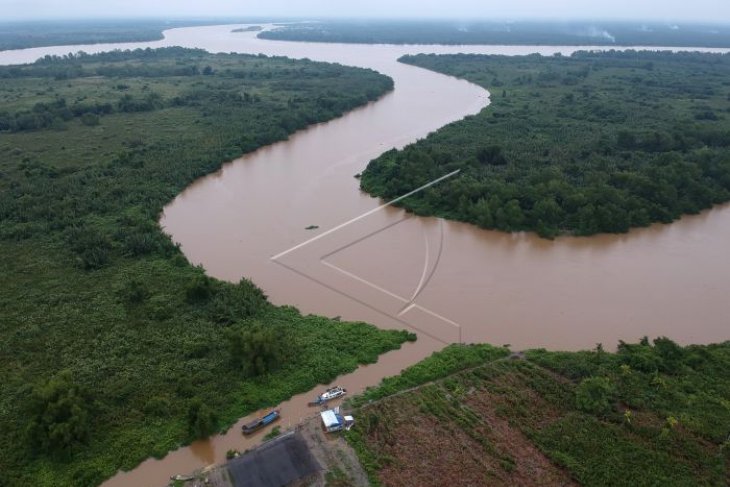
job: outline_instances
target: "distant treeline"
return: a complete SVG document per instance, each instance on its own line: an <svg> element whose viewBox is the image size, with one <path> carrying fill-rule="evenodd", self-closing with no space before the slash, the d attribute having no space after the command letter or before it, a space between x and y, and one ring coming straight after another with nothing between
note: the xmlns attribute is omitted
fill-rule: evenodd
<svg viewBox="0 0 730 487"><path fill-rule="evenodd" d="M101 53L90 55L82 52L63 56L46 56L30 65L0 67L0 79L15 79L30 78L51 79L56 81L95 77L118 78L123 77L154 78L182 77L192 81L199 79L200 75L209 77L216 73L216 79L241 80L263 80L272 78L272 70L253 70L243 66L229 65L219 71L202 61L210 58L206 51L174 47L159 49L142 49ZM13 111L7 111L0 107L0 131L18 132L58 126L75 118L88 125L98 125L99 117L118 112L146 112L168 107L179 107L189 105L200 106L211 99L217 103L225 102L229 108L259 101L259 96L239 88L239 84L200 87L195 85L174 96L166 97L147 88L143 93L129 94L129 84L117 83L113 87L118 94L111 99L92 102L85 97L71 101L61 96L35 103L31 108L23 107ZM315 71L308 67L313 63L303 62L295 70L302 75L302 83L306 86L308 78L326 77L335 74L339 68L335 66L320 67ZM350 95L345 94L336 100L331 97L319 96L322 108L339 114L350 108ZM384 89L392 89L392 81L382 77L383 84L376 83L357 103L362 103L374 99ZM238 58L252 61L266 59L265 55L242 55ZM296 89L296 82L282 80L276 82L287 84L286 89ZM132 59L143 63L131 63ZM283 70L288 75L291 70Z"/></svg>
<svg viewBox="0 0 730 487"><path fill-rule="evenodd" d="M621 232L655 222L670 222L684 214L694 213L730 199L730 55L689 53L615 51L603 53L579 52L570 57L451 55L406 56L401 61L467 79L491 90L491 105L478 114L448 126L401 151L390 151L370 163L361 180L362 189L390 200L445 174L461 168L460 175L403 201L402 205L419 214L442 216L505 231L533 230L546 237L562 234L588 235L603 232Z"/></svg>
<svg viewBox="0 0 730 487"><path fill-rule="evenodd" d="M16 49L47 46L129 42L139 42L159 40L163 38L162 32L171 28L222 23L229 23L231 19L225 20L187 21L168 21L159 20L96 20L74 21L32 21L0 22L0 50Z"/></svg>
<svg viewBox="0 0 730 487"><path fill-rule="evenodd" d="M328 21L313 23L291 24L274 30L262 32L259 37L269 39L316 42L414 44L484 44L507 45L585 45L730 47L730 25L618 22L563 22L437 21L400 21L374 20L370 21Z"/></svg>

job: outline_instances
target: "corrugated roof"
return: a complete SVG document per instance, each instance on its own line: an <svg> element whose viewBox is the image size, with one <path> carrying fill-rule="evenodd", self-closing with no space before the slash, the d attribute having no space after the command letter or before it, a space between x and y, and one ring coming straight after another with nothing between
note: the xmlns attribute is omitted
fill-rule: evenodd
<svg viewBox="0 0 730 487"><path fill-rule="evenodd" d="M321 417L324 424L327 428L338 425L340 423L335 412L331 410L328 410L321 413Z"/></svg>
<svg viewBox="0 0 730 487"><path fill-rule="evenodd" d="M235 487L284 487L296 481L307 478L321 470L320 466L309 450L304 440L299 433L293 433L271 441L252 451L228 462L227 467L231 475Z"/></svg>

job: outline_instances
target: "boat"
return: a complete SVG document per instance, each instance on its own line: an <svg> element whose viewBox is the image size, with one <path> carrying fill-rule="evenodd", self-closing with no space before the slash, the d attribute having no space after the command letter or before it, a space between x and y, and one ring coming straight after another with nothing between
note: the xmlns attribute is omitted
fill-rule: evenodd
<svg viewBox="0 0 730 487"><path fill-rule="evenodd" d="M322 405L330 401L338 398L343 396L347 393L346 389L338 386L327 389L324 393L323 393L318 396L310 405Z"/></svg>
<svg viewBox="0 0 730 487"><path fill-rule="evenodd" d="M242 430L243 434L250 434L274 422L279 419L280 415L280 410L273 410L264 416L242 426Z"/></svg>
<svg viewBox="0 0 730 487"><path fill-rule="evenodd" d="M195 480L195 477L191 475L185 475L177 474L179 475L172 476L169 478L173 481L181 481L185 482Z"/></svg>

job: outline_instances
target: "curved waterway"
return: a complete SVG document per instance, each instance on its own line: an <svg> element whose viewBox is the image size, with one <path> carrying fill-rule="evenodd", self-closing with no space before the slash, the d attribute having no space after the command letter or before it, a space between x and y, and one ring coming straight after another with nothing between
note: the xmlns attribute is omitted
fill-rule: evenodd
<svg viewBox="0 0 730 487"><path fill-rule="evenodd" d="M273 303L295 305L303 312L366 321L383 328L413 328L420 340L381 357L378 363L364 367L335 381L355 393L401 370L451 342L487 342L519 349L538 347L573 350L601 343L612 348L618 341L665 335L683 343L704 343L728 340L730 265L725 246L730 240L730 207L725 206L666 225L656 225L621 235L543 240L529 234L506 234L437 219L413 217L360 192L354 175L362 171L369 160L389 149L409 144L444 125L479 111L488 104L488 92L471 83L396 62L401 55L420 52L512 54L574 52L578 47L512 46L405 46L316 44L258 40L253 33L231 33L232 25L167 30L163 42L43 48L0 52L0 64L29 62L45 54L173 45L200 47L215 52L263 53L371 68L395 79L395 91L330 123L319 124L225 165L221 170L194 183L166 207L160 223L193 264L201 264L210 275L235 282L246 276L262 287ZM223 461L227 449L246 449L260 442L260 435L243 439L239 427L254 415L242 419L229 432L175 451L161 460L149 459L131 472L121 472L104 486L163 486L171 476ZM307 406L313 392L294 397L281 405L283 427L290 426L317 412Z"/></svg>

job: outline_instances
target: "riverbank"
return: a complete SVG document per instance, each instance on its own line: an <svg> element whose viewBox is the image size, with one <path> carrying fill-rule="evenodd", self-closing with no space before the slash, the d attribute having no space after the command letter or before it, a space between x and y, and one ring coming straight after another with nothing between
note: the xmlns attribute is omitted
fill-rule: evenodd
<svg viewBox="0 0 730 487"><path fill-rule="evenodd" d="M340 434L327 434L322 427L321 418L317 415L298 424L294 427L243 452L231 451L231 458L226 463L208 467L192 473L179 475L182 480L174 481L169 484L173 487L194 487L202 484L211 487L232 487L237 484L264 486L286 481L288 485L299 485L304 482L311 487L370 487L367 475L361 466L356 453Z"/></svg>
<svg viewBox="0 0 730 487"><path fill-rule="evenodd" d="M609 344L632 337L670 335L682 343L723 341L727 338L725 316L730 315L726 294L730 272L724 258L730 212L725 207L666 226L659 226L616 237L597 236L590 239L560 239L548 243L523 235L509 235L426 219L405 219L401 211L385 208L371 223L328 243L339 249L368 233L378 231L378 238L335 256L334 265L408 301L418 287L427 261L426 275L439 265L425 289L418 296L417 315L399 316L403 302L370 287L367 294L352 294L358 301L311 283L320 277L319 259L334 249L313 248L306 256L305 277L271 261L271 257L377 207L380 202L358 192L356 178L368 161L391 148L404 146L444 125L480 111L488 102L486 91L469 83L397 63L396 59L405 54L470 52L486 54L572 53L576 48L536 46L478 46L458 47L323 45L260 41L251 33L230 33L237 25L167 31L163 42L138 46L182 45L223 52L240 51L329 61L374 68L395 78L396 88L392 94L330 123L315 126L290 138L287 142L262 149L190 187L167 209L162 221L190 260L205 267L211 275L237 283L244 274L258 284L274 303L294 304L304 312L372 322L383 328L403 328L407 322L422 329L419 340L336 382L356 392L417 362L450 341L509 343L514 348L586 349L598 342ZM162 460L149 459L133 471L118 474L108 485L159 485L171 475L225 456L226 449L240 447L240 434L228 433L171 453ZM2 63L28 62L48 53L68 53L67 47L0 53ZM300 417L313 393L306 393L291 400L291 418ZM125 46L79 46L88 53ZM353 278L342 279L336 270L342 289L352 289ZM193 225L208 237L185 230ZM174 206L180 226L171 224ZM322 232L304 229L315 222ZM449 319L446 323L423 309Z"/></svg>
<svg viewBox="0 0 730 487"><path fill-rule="evenodd" d="M120 469L131 470L146 458L165 456L169 451L227 428L241 416L289 398L353 370L415 337L403 332L378 330L374 326L300 314L295 308L273 306L259 288L246 278L232 284L212 278L190 264L164 234L155 222L163 205L193 180L218 168L224 160L284 138L308 124L327 120L386 93L392 86L390 79L370 71L318 63L239 55L214 55L184 47L56 58L20 67L2 67L0 165L0 261L4 277L0 298L3 318L0 348L0 485L97 485Z"/></svg>

